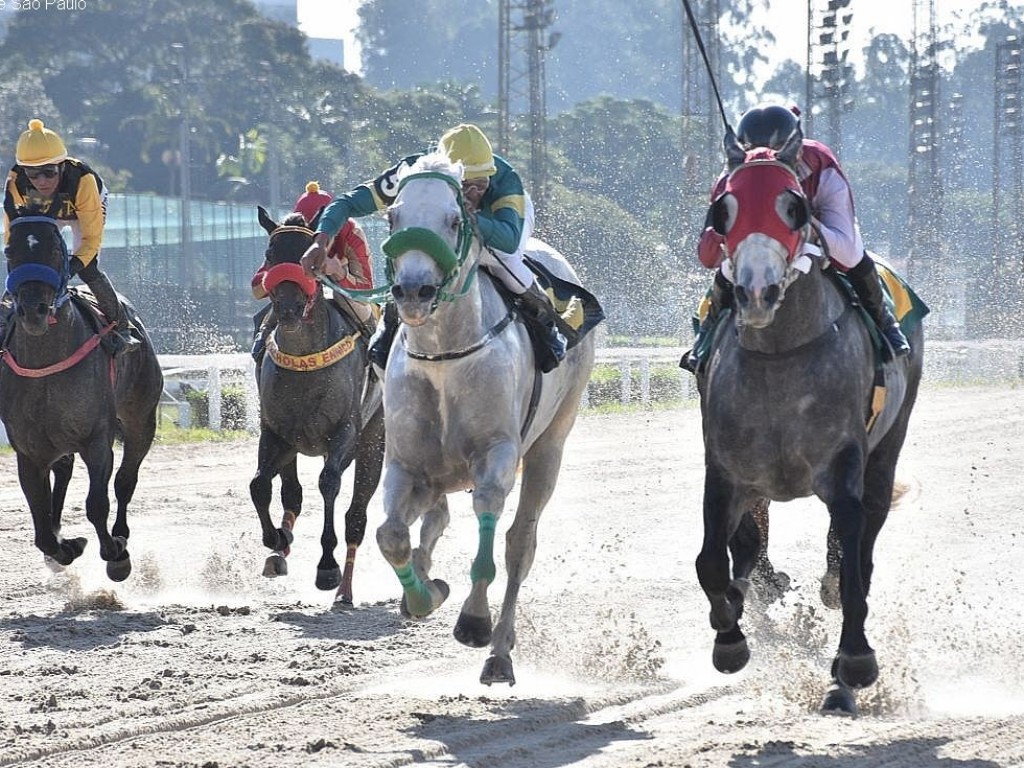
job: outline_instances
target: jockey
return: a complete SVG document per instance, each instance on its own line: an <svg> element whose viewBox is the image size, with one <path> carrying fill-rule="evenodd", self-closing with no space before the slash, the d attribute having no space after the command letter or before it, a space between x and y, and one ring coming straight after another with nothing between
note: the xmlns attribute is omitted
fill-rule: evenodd
<svg viewBox="0 0 1024 768"><path fill-rule="evenodd" d="M852 190L838 161L832 151L824 143L804 138L798 158L796 171L812 213L812 243L817 244L836 267L845 273L865 310L869 313L896 357L906 355L911 349L884 298L881 282L873 260L865 251L855 215ZM698 363L695 352L721 310L732 306L733 292L731 277L723 267L724 255L724 239L707 221L698 246L698 258L703 265L716 270L708 313L702 322L693 348L680 362L681 367L695 373ZM745 151L761 147L779 150L799 127L798 108L778 105L761 105L744 112L737 129L737 139ZM711 194L712 201L724 191L728 175L724 172L716 182Z"/></svg>
<svg viewBox="0 0 1024 768"><path fill-rule="evenodd" d="M323 272L344 287L353 290L367 290L373 288L373 278L368 245L364 232L354 220L348 218L332 242L323 265ZM297 198L293 210L303 216L307 223L311 223L317 215L334 198L331 194L321 190L318 181L311 181L306 184L305 191ZM367 338L374 331L376 315L371 305L334 293L334 299L342 309L353 316ZM257 314L263 316L251 352L257 363L261 358L269 335L278 322L271 306ZM265 299L267 295L263 285L263 277L268 268L265 262L252 278L251 287L255 299Z"/></svg>
<svg viewBox="0 0 1024 768"><path fill-rule="evenodd" d="M566 340L556 326L556 311L523 259L524 246L532 231L532 204L525 192L518 172L504 159L494 154L488 138L476 125L460 124L443 135L437 147L464 166L463 197L467 212L473 220L477 235L495 261L489 264L491 271L517 299L524 317L550 351L549 358L540 365L545 372L554 368L565 356ZM400 169L414 164L425 152L405 158L379 176L334 199L323 212L317 228L316 241L302 258L302 264L311 271L321 268L326 255L326 246L348 217L361 217L384 209L394 201L398 191L397 179ZM376 364L384 368L399 319L392 303L384 311L384 320L371 346L370 358Z"/></svg>
<svg viewBox="0 0 1024 768"><path fill-rule="evenodd" d="M3 226L5 245L9 239L11 221L24 216L45 216L55 219L60 226L69 226L72 232L71 276L77 275L88 285L105 317L116 325L104 338L105 344L114 355L137 349L141 343L131 335L128 316L108 278L99 268L98 261L105 222L107 190L98 174L82 161L68 156L64 143L57 133L44 127L42 120L33 119L16 143L16 163L8 173L3 208Z"/></svg>

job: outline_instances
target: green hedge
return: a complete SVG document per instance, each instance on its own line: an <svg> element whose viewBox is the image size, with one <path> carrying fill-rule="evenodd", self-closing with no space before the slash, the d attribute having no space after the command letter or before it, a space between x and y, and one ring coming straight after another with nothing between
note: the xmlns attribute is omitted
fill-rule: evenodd
<svg viewBox="0 0 1024 768"><path fill-rule="evenodd" d="M222 387L221 394L221 430L246 430L246 393L244 387L237 385ZM209 428L209 400L207 391L189 387L185 392L185 397L190 407L191 421L191 426L195 428Z"/></svg>

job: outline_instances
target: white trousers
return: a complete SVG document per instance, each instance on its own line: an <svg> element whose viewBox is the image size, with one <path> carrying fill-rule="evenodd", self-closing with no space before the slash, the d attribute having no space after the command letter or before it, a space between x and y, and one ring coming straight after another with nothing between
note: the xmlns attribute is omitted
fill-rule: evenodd
<svg viewBox="0 0 1024 768"><path fill-rule="evenodd" d="M523 256L527 241L532 236L535 214L532 199L528 194L524 193L525 206L523 231L515 253L509 253L486 248L481 257L481 264L487 267L492 275L498 278L513 294L522 294L534 283L535 277L525 262Z"/></svg>

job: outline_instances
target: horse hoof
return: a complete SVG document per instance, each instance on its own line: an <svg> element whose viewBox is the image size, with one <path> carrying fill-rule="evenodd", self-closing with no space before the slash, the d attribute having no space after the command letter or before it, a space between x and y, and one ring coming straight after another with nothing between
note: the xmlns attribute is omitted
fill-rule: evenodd
<svg viewBox="0 0 1024 768"><path fill-rule="evenodd" d="M450 594L450 587L446 582L440 579L433 579L431 582L437 590L440 596L439 599L434 600L432 607L428 613L420 614L413 614L409 611L405 595L403 594L400 605L400 612L403 618L410 620L416 620L424 618L443 604Z"/></svg>
<svg viewBox="0 0 1024 768"><path fill-rule="evenodd" d="M490 644L492 636L492 625L490 617L476 617L461 612L453 631L455 639L462 644L474 648L483 648ZM488 661L496 660L495 656Z"/></svg>
<svg viewBox="0 0 1024 768"><path fill-rule="evenodd" d="M337 589L341 582L341 570L337 567L326 569L318 569L315 583L317 588L324 591L333 590Z"/></svg>
<svg viewBox="0 0 1024 768"><path fill-rule="evenodd" d="M867 687L876 682L879 672L875 653L872 651L866 654L850 655L840 653L837 659L835 676L839 682L854 690Z"/></svg>
<svg viewBox="0 0 1024 768"><path fill-rule="evenodd" d="M348 612L354 610L354 604L351 597L338 596L335 600L331 608L332 612Z"/></svg>
<svg viewBox="0 0 1024 768"><path fill-rule="evenodd" d="M835 610L841 609L841 600L838 574L827 571L821 579L820 596L823 604L828 608Z"/></svg>
<svg viewBox="0 0 1024 768"><path fill-rule="evenodd" d="M75 537L61 541L58 551L53 557L57 562L64 566L68 566L77 558L82 555L88 542L86 538L82 537Z"/></svg>
<svg viewBox="0 0 1024 768"><path fill-rule="evenodd" d="M44 555L43 561L45 566L54 574L60 574L64 573L66 569L64 565L63 565L50 555Z"/></svg>
<svg viewBox="0 0 1024 768"><path fill-rule="evenodd" d="M106 565L106 571L108 578L115 582L123 582L128 578L132 570L132 563L129 555L125 552L120 559L108 561Z"/></svg>
<svg viewBox="0 0 1024 768"><path fill-rule="evenodd" d="M828 690L823 698L821 709L823 714L846 716L857 716L858 709L853 691L843 683L835 682Z"/></svg>
<svg viewBox="0 0 1024 768"><path fill-rule="evenodd" d="M715 642L713 650L713 665L720 673L731 674L742 670L750 660L750 653L746 638L734 642L726 643Z"/></svg>
<svg viewBox="0 0 1024 768"><path fill-rule="evenodd" d="M283 554L275 553L267 557L264 565L263 574L264 577L271 578L288 575L288 569L287 562Z"/></svg>
<svg viewBox="0 0 1024 768"><path fill-rule="evenodd" d="M480 678L481 683L489 686L494 683L507 683L510 687L515 685L515 678L511 659L507 658L500 658L496 656L490 656L485 663Z"/></svg>

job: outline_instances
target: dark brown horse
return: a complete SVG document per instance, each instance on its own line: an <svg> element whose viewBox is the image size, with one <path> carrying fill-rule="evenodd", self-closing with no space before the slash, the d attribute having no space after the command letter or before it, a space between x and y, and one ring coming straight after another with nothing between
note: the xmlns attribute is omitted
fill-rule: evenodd
<svg viewBox="0 0 1024 768"><path fill-rule="evenodd" d="M286 557L293 539L292 528L302 509L302 489L297 476L297 454L325 457L318 485L324 502L322 555L317 567L316 586L324 590L337 589L336 602L345 607L353 604L352 579L355 554L365 535L368 505L380 481L384 450L384 427L380 384L368 366L366 343L355 321L324 296L321 286L303 273L299 260L314 238L301 214L292 214L279 225L259 206L259 222L269 235L263 284L271 300L278 324L270 337L258 372L261 422L257 472L249 489L260 520L264 545L273 551L265 563L264 576L272 577L287 574ZM343 574L333 554L337 541L334 522L334 507L343 472L355 460L354 493L345 517L346 563ZM276 528L270 518L272 478L281 475L282 526Z"/></svg>
<svg viewBox="0 0 1024 768"><path fill-rule="evenodd" d="M76 453L81 456L90 474L85 513L97 532L108 576L115 581L124 581L132 571L127 545L129 531L126 511L136 489L139 469L152 444L163 380L156 354L134 310L125 303L143 343L136 350L112 359L98 343L111 326L100 327L91 309L79 305L68 286L70 259L56 221L39 216L13 220L7 251L7 288L15 303L13 326L3 347L0 368L0 414L17 457L19 480L33 516L35 543L52 567L68 566L83 552L87 539L61 537L63 507ZM118 508L112 530L107 528L110 505L108 488L114 465L113 443L117 435L123 442L123 455L113 483ZM74 290L89 295L85 288Z"/></svg>
<svg viewBox="0 0 1024 768"><path fill-rule="evenodd" d="M744 152L730 132L726 144L731 173L724 193L712 205L712 220L722 236L735 280L736 316L717 328L707 368L698 376L705 446L704 541L696 563L698 578L711 604L711 624L716 633L713 660L718 671L733 672L743 668L751 655L740 624L748 581L760 549L760 534L749 509L760 498L784 501L815 495L828 506L832 533L842 549L839 569L843 626L831 673L834 682L823 702L824 710L856 711L853 690L873 684L878 676L877 661L865 634L875 541L887 518L892 498L895 470L918 389L923 363L923 331L918 323L909 334L912 352L878 369L870 331L819 258L804 273L795 266L809 231L809 210L794 169L802 137L798 130L783 149ZM880 376L886 392L884 406L869 419Z"/></svg>

